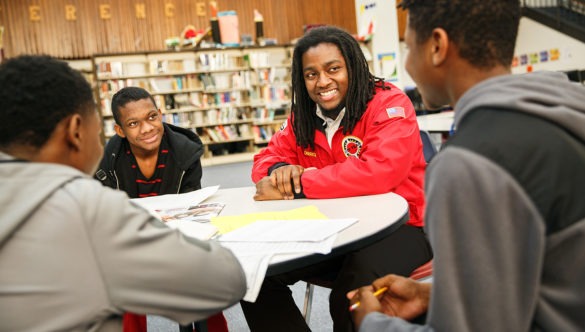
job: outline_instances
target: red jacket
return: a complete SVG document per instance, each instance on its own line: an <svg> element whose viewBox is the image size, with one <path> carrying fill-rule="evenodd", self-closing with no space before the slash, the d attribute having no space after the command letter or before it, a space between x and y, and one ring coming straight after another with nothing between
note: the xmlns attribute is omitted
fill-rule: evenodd
<svg viewBox="0 0 585 332"><path fill-rule="evenodd" d="M392 84L390 90L377 89L373 98L368 104L366 111L356 125L351 135L343 135L341 126L334 135L331 149L324 132L315 131L315 149L308 148L304 149L297 145L295 136L289 118L284 129L275 134L267 147L255 155L252 171L252 181L257 182L268 174L268 169L275 164L281 162L306 167L314 167L318 169L305 171L301 178L303 192L307 198L333 198L376 194L394 192L404 197L409 202L410 216L409 224L415 226L423 226L424 197L423 183L426 164L423 156L422 147L415 111L408 97Z"/></svg>

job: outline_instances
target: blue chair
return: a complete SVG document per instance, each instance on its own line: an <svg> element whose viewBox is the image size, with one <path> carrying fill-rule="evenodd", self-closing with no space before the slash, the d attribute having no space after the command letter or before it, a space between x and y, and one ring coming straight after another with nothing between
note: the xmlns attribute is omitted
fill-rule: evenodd
<svg viewBox="0 0 585 332"><path fill-rule="evenodd" d="M433 141L431 136L428 131L424 130L420 130L420 135L423 145L423 152L425 160L428 164L437 152L437 150L434 142Z"/></svg>

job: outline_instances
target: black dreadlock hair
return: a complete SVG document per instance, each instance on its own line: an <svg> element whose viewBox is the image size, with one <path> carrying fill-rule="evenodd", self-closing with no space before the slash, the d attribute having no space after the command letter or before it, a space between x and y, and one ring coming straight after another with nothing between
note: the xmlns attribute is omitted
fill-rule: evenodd
<svg viewBox="0 0 585 332"><path fill-rule="evenodd" d="M304 80L302 57L305 52L309 49L323 43L328 43L336 45L343 56L346 63L349 84L345 102L346 111L341 123L344 134L350 133L365 111L368 103L373 97L376 86L385 89L391 89L384 84L384 79L377 77L370 73L366 59L357 42L348 32L336 27L328 26L313 28L298 41L294 49L292 65L291 121L298 145L304 148L309 147L314 148L314 137L317 126L316 104L309 96Z"/></svg>

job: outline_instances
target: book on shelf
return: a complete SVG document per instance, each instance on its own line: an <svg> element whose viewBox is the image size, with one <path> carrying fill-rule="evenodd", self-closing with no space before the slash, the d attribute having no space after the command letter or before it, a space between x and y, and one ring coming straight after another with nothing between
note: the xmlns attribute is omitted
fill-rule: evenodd
<svg viewBox="0 0 585 332"><path fill-rule="evenodd" d="M256 125L254 125L253 128L253 136L255 141L261 141L262 139L260 131L260 127Z"/></svg>
<svg viewBox="0 0 585 332"><path fill-rule="evenodd" d="M248 137L252 136L250 131L250 127L249 124L245 124L245 123L237 126L239 137Z"/></svg>
<svg viewBox="0 0 585 332"><path fill-rule="evenodd" d="M174 96L175 108L179 109L189 107L193 106L192 105L189 94L183 94L175 94Z"/></svg>
<svg viewBox="0 0 585 332"><path fill-rule="evenodd" d="M193 59L184 59L183 62L183 71L189 72L193 72L196 71L196 67L195 60Z"/></svg>
<svg viewBox="0 0 585 332"><path fill-rule="evenodd" d="M111 102L109 98L102 98L100 102L101 104L102 116L110 116L112 115L111 106Z"/></svg>
<svg viewBox="0 0 585 332"><path fill-rule="evenodd" d="M206 114L207 118L207 124L214 124L219 122L219 111L216 109L209 109L211 110L207 110Z"/></svg>
<svg viewBox="0 0 585 332"><path fill-rule="evenodd" d="M229 125L231 126L226 126L224 127L224 131L226 132L228 139L235 139L239 137L238 131L235 125Z"/></svg>
<svg viewBox="0 0 585 332"><path fill-rule="evenodd" d="M205 90L208 90L215 89L215 83L213 79L213 76L209 74L201 74L200 73L199 78L203 86L204 91Z"/></svg>
<svg viewBox="0 0 585 332"><path fill-rule="evenodd" d="M215 128L206 128L206 132L208 136L212 142L219 142L223 141L223 140L220 135Z"/></svg>
<svg viewBox="0 0 585 332"><path fill-rule="evenodd" d="M200 126L204 124L204 121L203 112L199 111L197 111L193 113L193 125L198 126Z"/></svg>
<svg viewBox="0 0 585 332"><path fill-rule="evenodd" d="M172 78L166 78L162 77L160 78L152 78L149 80L151 93L152 92L167 92L172 91L175 89L173 87L176 83L174 79Z"/></svg>
<svg viewBox="0 0 585 332"><path fill-rule="evenodd" d="M199 93L193 92L191 93L189 93L189 101L192 106L197 107L201 107L202 105L199 97Z"/></svg>
<svg viewBox="0 0 585 332"><path fill-rule="evenodd" d="M163 110L167 109L166 106L165 99L164 95L153 95L157 108Z"/></svg>
<svg viewBox="0 0 585 332"><path fill-rule="evenodd" d="M164 97L165 109L170 110L175 109L175 103L174 96L170 94L168 95L164 95Z"/></svg>
<svg viewBox="0 0 585 332"><path fill-rule="evenodd" d="M216 73L210 74L211 78L214 83L214 88L217 89L227 89L231 88L231 85L233 73L232 73L226 72L228 73Z"/></svg>
<svg viewBox="0 0 585 332"><path fill-rule="evenodd" d="M111 76L115 77L124 75L122 62L111 62L110 65L110 70Z"/></svg>
<svg viewBox="0 0 585 332"><path fill-rule="evenodd" d="M145 64L141 62L129 62L123 64L123 71L122 75L135 76L145 75L147 73Z"/></svg>
<svg viewBox="0 0 585 332"><path fill-rule="evenodd" d="M214 128L220 136L222 138L219 140L229 140L230 138L224 128L223 125L219 125Z"/></svg>
<svg viewBox="0 0 585 332"><path fill-rule="evenodd" d="M111 137L115 135L116 133L114 129L115 122L113 118L109 119L105 119L103 120L104 136L107 137Z"/></svg>

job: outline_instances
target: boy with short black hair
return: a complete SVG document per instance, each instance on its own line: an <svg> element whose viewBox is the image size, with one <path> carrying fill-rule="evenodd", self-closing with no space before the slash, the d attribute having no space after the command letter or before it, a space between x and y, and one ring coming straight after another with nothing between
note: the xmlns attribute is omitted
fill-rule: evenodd
<svg viewBox="0 0 585 332"><path fill-rule="evenodd" d="M100 118L96 111L91 88L82 75L63 62L44 56L21 56L3 62L0 66L0 199L0 331L122 330L122 313L127 311L164 316L182 323L200 320L236 303L246 292L245 277L241 267L231 252L213 242L198 241L169 228L142 208L129 202L126 194L106 188L92 178L102 154Z"/></svg>
<svg viewBox="0 0 585 332"><path fill-rule="evenodd" d="M511 76L511 65L520 16L520 5L518 0L403 0L401 6L409 11L405 39L409 51L405 64L428 106L453 105L455 113L455 133L429 165L426 180L427 209L425 215L425 226L435 253L432 284L420 283L394 275L384 277L347 296L362 303L354 312L354 321L360 331L582 331L585 327L585 253L585 113L585 89L568 81L564 74L545 72ZM428 310L426 326L414 325L406 321ZM389 290L377 300L373 291L387 286Z"/></svg>

